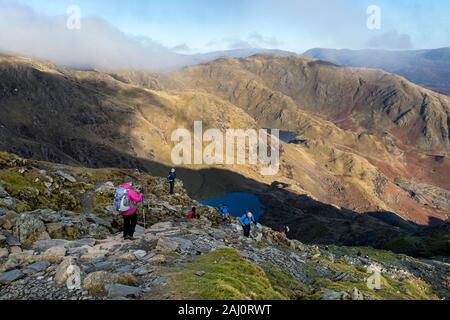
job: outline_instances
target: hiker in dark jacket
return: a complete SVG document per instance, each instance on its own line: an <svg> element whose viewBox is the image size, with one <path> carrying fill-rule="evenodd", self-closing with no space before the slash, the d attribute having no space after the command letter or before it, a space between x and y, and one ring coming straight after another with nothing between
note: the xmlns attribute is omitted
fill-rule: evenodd
<svg viewBox="0 0 450 320"><path fill-rule="evenodd" d="M174 193L174 189L176 178L176 170L174 169L173 168L169 174L168 179L168 180L170 188L169 194L173 195Z"/></svg>
<svg viewBox="0 0 450 320"><path fill-rule="evenodd" d="M245 238L246 237L250 237L251 227L251 223L257 224L256 219L255 221L253 214L250 212L245 213L240 219L240 222L243 228Z"/></svg>

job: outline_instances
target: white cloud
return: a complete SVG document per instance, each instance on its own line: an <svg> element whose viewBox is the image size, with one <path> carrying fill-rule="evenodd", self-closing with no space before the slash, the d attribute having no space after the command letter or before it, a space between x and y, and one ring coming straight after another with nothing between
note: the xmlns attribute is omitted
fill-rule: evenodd
<svg viewBox="0 0 450 320"><path fill-rule="evenodd" d="M284 44L280 41L274 36L270 37L264 36L257 32L252 32L247 38L248 41L251 41L261 46L271 48L277 48Z"/></svg>
<svg viewBox="0 0 450 320"><path fill-rule="evenodd" d="M218 40L214 40L210 41L207 45L209 47L213 47L223 49L249 49L254 48L263 49L261 48L270 49L276 49L280 47L283 43L275 37L265 36L257 32L251 32L247 37L243 38L223 38Z"/></svg>
<svg viewBox="0 0 450 320"><path fill-rule="evenodd" d="M186 59L176 54L169 49L145 37L128 36L102 19L94 18L82 19L80 30L69 30L66 25L67 17L51 17L39 14L24 5L0 3L0 52L29 56L50 61L57 64L77 68L119 68L157 70L175 68L186 64Z"/></svg>

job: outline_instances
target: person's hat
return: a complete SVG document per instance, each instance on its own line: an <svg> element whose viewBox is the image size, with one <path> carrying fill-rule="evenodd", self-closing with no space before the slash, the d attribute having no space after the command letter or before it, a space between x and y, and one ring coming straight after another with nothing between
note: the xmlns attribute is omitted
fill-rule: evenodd
<svg viewBox="0 0 450 320"><path fill-rule="evenodd" d="M173 173L176 171L173 167L171 170L172 174Z"/></svg>

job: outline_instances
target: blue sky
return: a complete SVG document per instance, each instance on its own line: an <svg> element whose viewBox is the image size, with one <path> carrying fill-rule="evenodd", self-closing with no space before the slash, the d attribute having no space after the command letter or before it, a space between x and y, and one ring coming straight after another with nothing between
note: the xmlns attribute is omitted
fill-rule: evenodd
<svg viewBox="0 0 450 320"><path fill-rule="evenodd" d="M83 17L101 17L125 33L148 37L168 47L182 46L196 52L204 52L219 49L225 49L248 45L272 47L301 52L312 47L357 48L367 47L372 37L378 37L377 45L382 47L384 34L391 34L386 44L386 49L395 49L395 35L410 39L410 48L429 48L450 46L450 0L318 0L314 1L294 0L124 0L18 0L13 2L29 5L39 12L49 15L64 15L68 5L74 4L80 6ZM366 26L367 15L365 10L371 4L380 6L382 13L382 30L369 31Z"/></svg>

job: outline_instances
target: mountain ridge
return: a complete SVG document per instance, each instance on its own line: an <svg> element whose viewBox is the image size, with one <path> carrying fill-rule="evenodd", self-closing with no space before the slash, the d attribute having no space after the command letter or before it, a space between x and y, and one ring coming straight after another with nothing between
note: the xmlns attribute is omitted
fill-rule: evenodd
<svg viewBox="0 0 450 320"><path fill-rule="evenodd" d="M354 50L344 49L340 50L320 48L311 49L302 54L305 56L331 62L339 65L357 67L376 68L401 75L413 82L440 93L450 95L449 73L448 72L450 64L450 48L444 47L445 48L401 51L392 51L372 49L358 50Z"/></svg>
<svg viewBox="0 0 450 320"><path fill-rule="evenodd" d="M282 143L280 174L274 177L261 177L257 168L246 166L227 168L205 166L180 168L186 176L188 190L199 197L216 196L224 192L244 190L261 195L276 181L286 184L288 192L300 196L305 195L322 203L349 209L361 214L369 212L393 212L404 220L426 225L435 220L447 221L449 204L444 194L449 188L445 173L449 165L448 157L418 153L414 147L404 149L401 136L382 135L365 131L357 132L325 115L312 113L308 108L303 108L300 97L287 94L295 91L299 82L289 76L289 70L309 72L310 68L319 68L319 75L328 73L330 66L294 57L280 58L262 55L244 59L225 58L171 74L106 73L98 71L73 71L18 58L4 58L0 64L0 93L2 120L0 130L3 138L0 142L2 149L31 158L94 167L122 167L153 171L164 177L170 167L170 134L174 128L183 127L192 130L192 123L202 118L206 127L227 128L273 128L283 126L294 131L297 143ZM295 205L308 212L307 218L317 224L313 210L308 209L307 202L294 201ZM286 88L279 88L271 74L286 76ZM344 77L347 69L338 68L337 78ZM288 206L282 215L289 221L289 211L296 211ZM335 88L345 87L345 81L337 81ZM271 222L274 227L284 223L276 219ZM337 238L332 229L326 237ZM291 63L301 65L304 69L292 67ZM269 205L277 202L273 199L266 199ZM230 87L236 96L228 94ZM415 90L415 86L408 85L409 90ZM344 226L348 221L344 219L340 223ZM422 183L412 183L416 178ZM252 70L260 75L252 75Z"/></svg>

